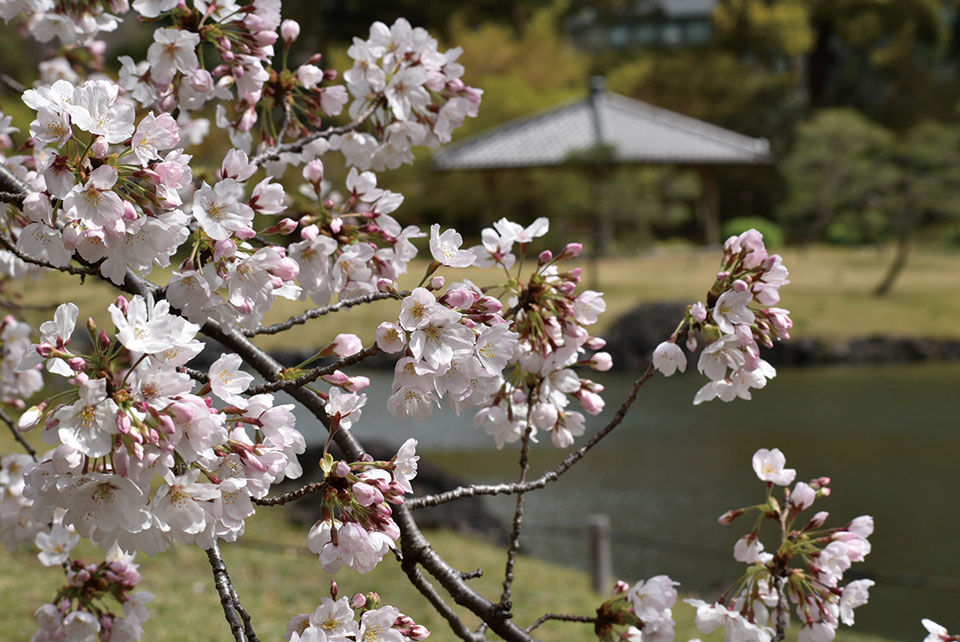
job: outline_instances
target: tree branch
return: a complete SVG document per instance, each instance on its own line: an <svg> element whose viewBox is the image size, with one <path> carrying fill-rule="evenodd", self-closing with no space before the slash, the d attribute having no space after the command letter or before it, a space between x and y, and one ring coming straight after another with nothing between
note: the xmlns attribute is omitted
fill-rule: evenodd
<svg viewBox="0 0 960 642"><path fill-rule="evenodd" d="M640 378L636 380L630 393L609 423L580 448L569 455L555 468L534 480L523 483L463 486L449 491L408 500L404 505L411 510L438 505L463 498L481 495L513 494L522 493L541 488L556 480L608 434L620 424L635 400L640 388L653 376L654 369L651 364Z"/></svg>
<svg viewBox="0 0 960 642"><path fill-rule="evenodd" d="M0 83L8 86L12 90L21 94L26 91L26 87L14 78L4 72L0 72Z"/></svg>
<svg viewBox="0 0 960 642"><path fill-rule="evenodd" d="M52 270L56 270L75 275L80 275L84 276L91 275L95 275L99 273L96 269L90 268L79 268L69 264L65 266L56 266L48 262L28 256L22 252L4 235L0 233L0 244L5 249L13 254L22 261ZM20 207L22 203L16 206Z"/></svg>
<svg viewBox="0 0 960 642"><path fill-rule="evenodd" d="M313 133L293 142L276 146L253 157L251 162L258 166L270 160L278 160L283 153L301 153L306 145L320 138L327 138L334 135L346 133L356 129L365 121L372 116L376 109L384 103L382 95L372 102L369 107L360 114L352 121L346 125L335 127L330 127Z"/></svg>
<svg viewBox="0 0 960 642"><path fill-rule="evenodd" d="M390 298L404 297L409 295L409 291L403 291L395 294L391 293L380 292L351 299L342 300L334 304L311 309L298 316L292 317L285 321L253 330L243 330L244 336L251 337L263 334L276 334L287 330L296 325L304 324L310 319L317 318L333 312L363 304Z"/></svg>
<svg viewBox="0 0 960 642"><path fill-rule="evenodd" d="M454 633L460 638L468 642L480 642L485 640L485 636L476 634L465 625L459 615L444 601L435 588L423 575L414 561L408 561L405 557L400 566L411 582L417 589L430 603L434 608L449 624Z"/></svg>
<svg viewBox="0 0 960 642"><path fill-rule="evenodd" d="M275 380L248 389L246 393L253 395L280 390L290 392L316 380L325 375L331 374L339 369L354 365L378 352L379 347L375 343L355 354L344 358L330 365L312 369L304 374L294 379L286 380Z"/></svg>
<svg viewBox="0 0 960 642"><path fill-rule="evenodd" d="M240 620L233 596L235 593L227 573L227 569L216 542L213 546L206 550L208 560L212 569L216 588L219 595L225 618L229 625L233 636L236 642L253 642L254 638L247 639L244 624Z"/></svg>
<svg viewBox="0 0 960 642"><path fill-rule="evenodd" d="M515 578L514 571L522 526L522 522L525 505L525 493L521 492L517 494L515 511L512 524L510 543L508 550L501 596L499 604L503 610L509 611L513 608L510 601L512 584ZM529 470L529 448L533 425L529 423L530 415L529 410L527 420L528 424L523 436L520 457L520 464L521 472L518 483L522 484L526 481ZM532 409L533 405L528 395L528 407Z"/></svg>
<svg viewBox="0 0 960 642"><path fill-rule="evenodd" d="M37 461L37 455L36 451L24 438L16 427L12 420L2 408L0 408L0 420L7 425L16 441L22 446L33 459L35 461Z"/></svg>
<svg viewBox="0 0 960 642"><path fill-rule="evenodd" d="M531 632L542 624L547 621L554 620L572 622L596 623L597 619L595 616L559 614L549 614L549 613L542 616L532 624L525 629L527 633Z"/></svg>
<svg viewBox="0 0 960 642"><path fill-rule="evenodd" d="M325 481L311 483L295 490L281 495L261 498L252 498L251 501L256 504L264 506L269 506L282 505L294 501L303 497L323 490L327 485Z"/></svg>

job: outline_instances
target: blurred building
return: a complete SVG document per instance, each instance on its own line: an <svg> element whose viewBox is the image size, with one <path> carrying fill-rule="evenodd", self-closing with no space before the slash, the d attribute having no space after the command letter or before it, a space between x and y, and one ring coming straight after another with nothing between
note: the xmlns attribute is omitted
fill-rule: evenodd
<svg viewBox="0 0 960 642"><path fill-rule="evenodd" d="M592 7L584 9L570 18L567 27L579 45L589 50L642 48L647 47L692 47L707 44L713 39L713 12L718 0L637 0L614 11L604 11Z"/></svg>

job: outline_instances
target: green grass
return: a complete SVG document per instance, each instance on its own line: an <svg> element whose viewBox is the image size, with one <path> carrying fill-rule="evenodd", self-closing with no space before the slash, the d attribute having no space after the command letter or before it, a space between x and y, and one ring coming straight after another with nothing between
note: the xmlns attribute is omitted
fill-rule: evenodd
<svg viewBox="0 0 960 642"><path fill-rule="evenodd" d="M794 336L814 336L832 341L877 334L921 337L960 338L960 299L957 295L960 270L960 252L916 248L894 289L886 297L876 298L870 292L882 277L892 257L892 249L811 247L807 249L788 248L782 252L793 282L782 289L782 306L790 309L795 322ZM590 263L584 264L585 286L604 291L608 307L594 331L601 335L618 317L642 302L669 300L693 302L702 299L718 267L720 252L664 248L641 256L603 260L596 273ZM378 322L395 317L400 305L395 301L385 300L313 320L286 333L259 337L258 343L268 349L325 345L338 332L353 332L370 342ZM37 305L53 305L70 300L80 306L81 318L91 314L101 327L111 328L105 306L118 294L109 285L90 278L81 288L76 278L56 272L17 285L25 302ZM280 300L265 318L266 323L278 322L311 307L307 302ZM483 285L503 275L495 271L473 269L440 271L451 281L466 278ZM426 261L415 261L400 285L413 288L422 276ZM52 317L52 312L32 313L33 321Z"/></svg>

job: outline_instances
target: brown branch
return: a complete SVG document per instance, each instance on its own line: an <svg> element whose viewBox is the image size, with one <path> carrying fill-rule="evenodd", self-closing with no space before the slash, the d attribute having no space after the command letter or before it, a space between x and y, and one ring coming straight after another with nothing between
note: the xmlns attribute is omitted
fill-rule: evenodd
<svg viewBox="0 0 960 642"><path fill-rule="evenodd" d="M459 487L450 491L408 500L404 505L409 509L414 510L425 507L435 506L462 498L481 495L518 494L541 488L556 480L567 470L581 459L593 447L620 424L635 400L640 388L653 376L654 369L651 364L640 378L635 381L631 391L609 423L580 448L569 455L555 468L536 479L525 483L511 483L488 485L475 485Z"/></svg>
<svg viewBox="0 0 960 642"><path fill-rule="evenodd" d="M284 494L270 497L259 498L252 498L252 502L259 505L266 506L282 505L294 501L303 497L323 490L326 486L326 480L319 482L313 482L295 490Z"/></svg>
<svg viewBox="0 0 960 642"><path fill-rule="evenodd" d="M380 350L375 343L353 355L345 357L334 363L327 366L315 368L296 378L287 380L280 379L265 383L248 389L247 394L253 395L282 390L290 392L316 380L325 375L331 374L339 369L354 365L375 354Z"/></svg>
<svg viewBox="0 0 960 642"><path fill-rule="evenodd" d="M265 334L276 334L287 330L296 325L304 324L310 319L317 318L333 312L363 304L390 298L404 297L409 295L409 291L403 291L394 294L380 292L340 301L334 304L311 309L298 316L292 317L285 321L268 326L261 327L255 330L243 330L244 336L250 337Z"/></svg>
<svg viewBox="0 0 960 642"><path fill-rule="evenodd" d="M253 642L252 638L248 640L245 631L244 623L240 620L233 596L235 592L230 581L225 564L216 541L213 546L206 550L208 560L212 569L216 588L219 595L225 618L229 625L235 642Z"/></svg>
<svg viewBox="0 0 960 642"><path fill-rule="evenodd" d="M460 617L443 599L432 584L422 574L415 561L408 561L405 557L401 562L401 567L411 582L430 603L434 608L449 624L455 635L467 642L485 642L485 636L476 634L465 625Z"/></svg>
<svg viewBox="0 0 960 642"><path fill-rule="evenodd" d="M326 128L308 135L294 142L278 145L255 156L251 159L252 163L258 166L269 160L278 160L283 153L297 153L302 152L304 147L315 140L349 132L355 130L364 122L373 115L377 108L384 103L384 97L378 97L367 109L346 125Z"/></svg>
<svg viewBox="0 0 960 642"><path fill-rule="evenodd" d="M33 459L35 461L37 461L37 452L25 439L21 434L12 420L2 408L0 408L0 420L7 425L16 441L20 444Z"/></svg>
<svg viewBox="0 0 960 642"><path fill-rule="evenodd" d="M597 619L595 616L577 615L553 614L548 613L542 616L524 630L529 633L547 621L554 620L571 622L596 623Z"/></svg>
<svg viewBox="0 0 960 642"><path fill-rule="evenodd" d="M516 556L519 549L522 522L525 505L525 493L521 492L517 494L515 511L512 524L512 528L505 569L501 596L499 604L503 610L508 612L512 610L512 605L510 601L512 584L515 578L514 570L516 562ZM529 470L529 454L530 440L533 428L530 422L530 412L528 411L527 421L528 423L523 436L519 463L521 471L518 483L522 484L526 481ZM533 405L528 395L528 407L532 409Z"/></svg>
<svg viewBox="0 0 960 642"><path fill-rule="evenodd" d="M48 262L28 256L22 252L4 235L0 233L0 244L5 249L13 254L22 261L49 269L56 270L75 275L94 275L98 274L98 270L91 268L79 268L71 265L61 266L56 266Z"/></svg>

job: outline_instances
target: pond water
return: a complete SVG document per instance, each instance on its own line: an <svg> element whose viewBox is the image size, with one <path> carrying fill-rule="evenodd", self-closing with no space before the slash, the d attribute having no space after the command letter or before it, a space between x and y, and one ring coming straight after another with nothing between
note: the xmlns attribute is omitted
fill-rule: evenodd
<svg viewBox="0 0 960 642"><path fill-rule="evenodd" d="M701 377L654 378L643 389L628 418L586 458L555 483L529 496L522 545L528 553L568 565L586 568L586 517L597 512L609 515L613 526L614 575L631 582L664 572L683 584L680 589L713 597L739 576L741 565L732 560L732 543L750 527L746 521L723 527L715 519L725 510L762 501L764 489L749 467L752 454L758 447L780 448L802 481L825 474L832 477L832 497L817 501L818 508L832 512L829 524L840 525L860 514L874 515L873 553L847 575L875 579L869 604L857 611L857 629L905 640L922 640L921 617L929 617L955 631L960 625L960 551L957 535L960 524L960 363L916 366L850 367L783 370L767 389L755 393L753 402L712 402L696 408L690 404ZM384 409L391 379L389 373L373 372L368 404L355 434L400 443L411 435L421 441L420 453L457 474L478 482L511 480L518 474L517 443L498 452L490 438L472 427L470 414L458 417L444 409L422 424L392 420ZM598 377L607 388L608 409L588 426L588 434L606 422L633 383L628 374ZM563 456L546 441L532 449L532 476L554 466ZM506 527L514 509L512 498L485 499ZM300 426L315 440L322 435L302 421Z"/></svg>

